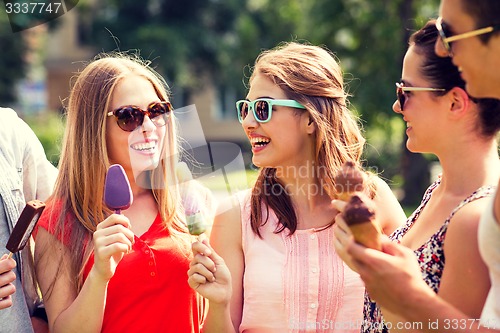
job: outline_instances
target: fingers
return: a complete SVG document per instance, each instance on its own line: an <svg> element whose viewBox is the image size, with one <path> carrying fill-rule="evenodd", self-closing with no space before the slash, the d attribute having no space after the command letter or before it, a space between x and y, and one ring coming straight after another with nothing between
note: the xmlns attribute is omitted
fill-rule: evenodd
<svg viewBox="0 0 500 333"><path fill-rule="evenodd" d="M13 303L12 302L12 298L10 295L5 297L0 297L0 310L11 307Z"/></svg>
<svg viewBox="0 0 500 333"><path fill-rule="evenodd" d="M209 256L212 255L213 250L211 248L208 241L207 237L203 234L201 236L200 234L198 241L193 243L192 246L192 250L194 257L198 254Z"/></svg>
<svg viewBox="0 0 500 333"><path fill-rule="evenodd" d="M341 200L332 200L331 202L333 207L340 212L343 212L347 203L345 201Z"/></svg>
<svg viewBox="0 0 500 333"><path fill-rule="evenodd" d="M188 276L193 278L196 284L204 284L208 282L214 282L216 278L215 277L216 267L214 262L210 258L197 254L191 263L188 272Z"/></svg>
<svg viewBox="0 0 500 333"><path fill-rule="evenodd" d="M128 245L130 250L134 241L134 233L130 230L131 226L128 218L123 215L113 214L106 219L97 225L96 231L94 233L94 243L99 242L100 245L108 245L115 242L120 242Z"/></svg>
<svg viewBox="0 0 500 333"><path fill-rule="evenodd" d="M8 259L8 255L6 254L4 254L0 259L0 275L6 272L8 272L12 270L16 267L16 261L13 259L12 258ZM0 284L1 286L1 282Z"/></svg>
<svg viewBox="0 0 500 333"><path fill-rule="evenodd" d="M16 266L15 260L11 259L7 259L7 255L3 255L0 261L0 309L4 309L12 306L12 300L11 295L15 293L16 289L12 282L15 282L16 276L13 270Z"/></svg>
<svg viewBox="0 0 500 333"><path fill-rule="evenodd" d="M197 289L200 285L215 281L216 264L208 255L213 255L214 251L209 247L207 238L202 241L194 242L192 245L192 250L194 256L190 264L190 267L187 273L189 278L188 279L188 283L193 289Z"/></svg>
<svg viewBox="0 0 500 333"><path fill-rule="evenodd" d="M344 233L348 235L352 235L351 229L349 227L345 221L342 216L342 214L337 214L337 215L335 218L335 223L338 229L339 229Z"/></svg>
<svg viewBox="0 0 500 333"><path fill-rule="evenodd" d="M132 249L134 241L134 235L130 228L130 222L124 215L113 214L100 223L99 223L93 236L95 260L108 261L114 256L116 260L120 261L124 254L129 253Z"/></svg>

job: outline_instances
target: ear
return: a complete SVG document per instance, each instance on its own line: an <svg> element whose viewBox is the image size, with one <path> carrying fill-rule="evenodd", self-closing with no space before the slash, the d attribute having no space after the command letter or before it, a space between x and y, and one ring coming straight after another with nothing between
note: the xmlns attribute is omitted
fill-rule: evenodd
<svg viewBox="0 0 500 333"><path fill-rule="evenodd" d="M453 116L458 117L465 115L469 107L469 103L472 103L468 95L464 89L457 87L451 89L448 93L450 96L450 109L449 109Z"/></svg>
<svg viewBox="0 0 500 333"><path fill-rule="evenodd" d="M306 122L307 120L306 131L308 134L312 134L315 132L316 128L316 124L313 119L310 115L306 115L305 120Z"/></svg>

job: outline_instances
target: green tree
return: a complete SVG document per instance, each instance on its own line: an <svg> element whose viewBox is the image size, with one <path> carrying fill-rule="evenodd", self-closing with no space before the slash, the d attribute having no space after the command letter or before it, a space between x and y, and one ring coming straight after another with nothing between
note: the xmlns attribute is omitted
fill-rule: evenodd
<svg viewBox="0 0 500 333"><path fill-rule="evenodd" d="M390 126L394 117L400 117L392 112L392 105L395 99L394 90L394 82L399 81L403 56L406 51L409 35L423 25L427 19L437 13L438 1L410 0L385 0L381 1L359 0L318 0L309 3L309 19L305 28L312 33L312 42L317 43L324 43L337 53L346 71L354 78L350 83L350 90L353 95L351 101L369 129L383 128L384 145L373 149L368 149L367 156L371 165L377 166L379 170L384 170L384 176L390 178L401 172L404 179L404 204L416 204L429 183L428 160L420 154L412 154L405 147L406 137L404 137L402 150L390 144L390 138L395 136L394 130L401 131L400 126ZM393 162L400 158L399 165Z"/></svg>
<svg viewBox="0 0 500 333"><path fill-rule="evenodd" d="M21 33L13 33L11 29L9 21L6 13L1 7L0 12L0 43L2 50L0 53L0 105L4 106L12 103L16 101L16 83L25 76L26 70L26 63L24 57L26 45Z"/></svg>

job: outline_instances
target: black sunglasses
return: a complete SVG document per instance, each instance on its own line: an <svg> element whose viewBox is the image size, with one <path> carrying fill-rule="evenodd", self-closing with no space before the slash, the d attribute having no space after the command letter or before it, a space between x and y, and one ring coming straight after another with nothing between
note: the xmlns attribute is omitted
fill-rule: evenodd
<svg viewBox="0 0 500 333"><path fill-rule="evenodd" d="M115 116L119 127L124 131L131 132L143 124L144 118L147 115L153 123L158 127L165 126L167 120L173 110L171 103L164 101L162 102L153 102L148 105L147 110L143 110L136 106L123 106L113 111L108 112L107 116Z"/></svg>
<svg viewBox="0 0 500 333"><path fill-rule="evenodd" d="M396 93L398 101L399 102L401 111L403 111L405 102L406 102L407 97L405 93L405 92L410 91L446 91L446 89L442 88L419 87L412 87L414 86L406 87L404 86L404 82L397 82L396 85Z"/></svg>
<svg viewBox="0 0 500 333"><path fill-rule="evenodd" d="M451 35L450 31L440 16L436 21L435 25L440 37L441 42L443 46L448 53L449 56L452 56L451 43L455 41L468 38L485 34L493 32L500 29L500 24L492 25L487 27L481 28L467 32L455 35Z"/></svg>

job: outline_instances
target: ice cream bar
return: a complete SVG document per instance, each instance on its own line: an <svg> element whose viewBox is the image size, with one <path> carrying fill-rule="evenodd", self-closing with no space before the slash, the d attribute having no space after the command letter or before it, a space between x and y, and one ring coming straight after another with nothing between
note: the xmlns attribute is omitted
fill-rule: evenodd
<svg viewBox="0 0 500 333"><path fill-rule="evenodd" d="M192 175L186 163L180 162L176 168L177 177L180 184L182 201L185 211L187 227L191 235L199 235L206 231L207 226L206 224L205 217L201 210L203 202L196 191L194 186L189 186L189 183L193 181Z"/></svg>
<svg viewBox="0 0 500 333"><path fill-rule="evenodd" d="M379 226L376 221L376 216L374 207L370 199L362 193L359 193L352 195L345 208L342 214L343 218L349 227L355 240L359 243L367 247L379 250L381 250L381 242L380 237L381 231Z"/></svg>
<svg viewBox="0 0 500 333"><path fill-rule="evenodd" d="M105 180L104 201L107 207L115 211L115 213L120 214L121 210L129 208L133 201L133 197L129 182L125 172L122 166L118 164L114 164L109 167Z"/></svg>
<svg viewBox="0 0 500 333"><path fill-rule="evenodd" d="M31 201L27 202L25 207L21 213L17 221L6 245L6 248L12 253L8 256L11 257L13 253L17 252L23 249L26 245L37 222L41 214L45 207L45 203L36 199Z"/></svg>
<svg viewBox="0 0 500 333"><path fill-rule="evenodd" d="M340 200L347 201L354 192L362 192L364 188L364 175L362 171L351 161L346 161L342 166L334 178L335 185L335 189Z"/></svg>

